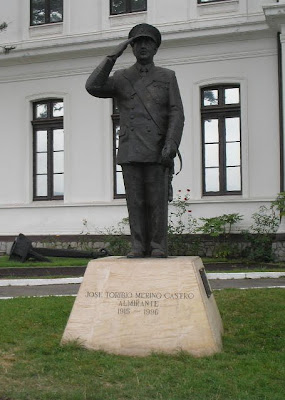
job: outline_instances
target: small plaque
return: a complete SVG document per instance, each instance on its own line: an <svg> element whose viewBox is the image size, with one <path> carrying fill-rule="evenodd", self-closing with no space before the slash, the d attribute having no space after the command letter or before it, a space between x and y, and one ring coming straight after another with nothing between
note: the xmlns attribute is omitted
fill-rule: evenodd
<svg viewBox="0 0 285 400"><path fill-rule="evenodd" d="M199 270L202 281L208 298L212 295L212 291L206 274L205 269L206 268L203 268Z"/></svg>

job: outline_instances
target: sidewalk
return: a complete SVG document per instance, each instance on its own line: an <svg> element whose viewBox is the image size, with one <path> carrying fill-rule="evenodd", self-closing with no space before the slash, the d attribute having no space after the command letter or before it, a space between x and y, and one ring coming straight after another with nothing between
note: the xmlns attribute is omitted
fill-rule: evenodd
<svg viewBox="0 0 285 400"><path fill-rule="evenodd" d="M29 297L34 296L38 297L45 296L76 296L83 278L84 277L79 277L75 278L40 279L0 279L0 300L5 299L9 299L17 297ZM233 289L247 289L270 288L285 288L285 272L251 272L247 273L209 273L207 274L212 290Z"/></svg>

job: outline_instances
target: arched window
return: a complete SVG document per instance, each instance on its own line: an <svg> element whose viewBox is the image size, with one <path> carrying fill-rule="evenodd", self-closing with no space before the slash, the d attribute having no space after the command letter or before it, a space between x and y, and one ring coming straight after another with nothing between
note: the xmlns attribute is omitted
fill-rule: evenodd
<svg viewBox="0 0 285 400"><path fill-rule="evenodd" d="M125 198L125 191L124 184L123 180L122 167L116 163L116 159L119 143L120 120L119 110L115 99L113 99L113 112L112 116L113 126L113 161L114 183L114 198Z"/></svg>
<svg viewBox="0 0 285 400"><path fill-rule="evenodd" d="M38 101L33 103L33 118L32 122L33 128L33 200L58 200L63 199L64 193L64 132L63 127L64 105L62 99L50 99Z"/></svg>
<svg viewBox="0 0 285 400"><path fill-rule="evenodd" d="M201 106L203 165L203 195L218 195L241 194L242 190L241 169L241 136L240 121L241 117L240 106L240 89L239 85L225 85L207 86L201 89Z"/></svg>

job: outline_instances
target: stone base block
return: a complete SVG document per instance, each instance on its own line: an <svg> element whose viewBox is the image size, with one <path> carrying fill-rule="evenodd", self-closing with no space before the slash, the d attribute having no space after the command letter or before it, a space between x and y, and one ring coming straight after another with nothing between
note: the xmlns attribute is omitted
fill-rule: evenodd
<svg viewBox="0 0 285 400"><path fill-rule="evenodd" d="M101 350L115 354L135 356L144 356L154 352L174 353L181 350L198 357L212 354L221 351L222 345L222 321L201 260L199 257L170 257L166 259L128 259L124 257L110 257L89 262L85 275L71 313L62 339L62 343L75 340L88 349Z"/></svg>

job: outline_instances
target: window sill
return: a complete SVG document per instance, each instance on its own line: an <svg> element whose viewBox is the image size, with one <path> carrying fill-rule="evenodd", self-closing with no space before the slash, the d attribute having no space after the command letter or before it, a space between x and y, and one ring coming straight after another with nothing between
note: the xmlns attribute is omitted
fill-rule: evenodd
<svg viewBox="0 0 285 400"><path fill-rule="evenodd" d="M136 24L139 23L146 22L147 12L148 11L139 11L141 12L127 13L125 14L109 15L110 26L113 27L124 25Z"/></svg>
<svg viewBox="0 0 285 400"><path fill-rule="evenodd" d="M201 201L204 202L214 202L218 203L231 202L241 201L245 200L248 201L248 199L245 199L243 195L241 194L234 194L216 195L208 195L206 194L202 196Z"/></svg>
<svg viewBox="0 0 285 400"><path fill-rule="evenodd" d="M239 7L239 0L226 0L228 1L224 1L218 2L220 1L209 3L205 3L197 4L197 7L199 16L215 14L221 14L234 12L238 11Z"/></svg>
<svg viewBox="0 0 285 400"><path fill-rule="evenodd" d="M29 30L30 37L39 37L51 35L61 35L63 32L63 22L59 22L57 23L48 24L31 26L30 25Z"/></svg>
<svg viewBox="0 0 285 400"><path fill-rule="evenodd" d="M65 200L51 200L33 201L30 203L22 204L24 203L14 204L0 204L0 209L29 209L33 208L37 209L46 208L67 208L90 207L92 208L97 207L126 207L126 199L113 199L109 201L80 202L76 203L65 202Z"/></svg>

